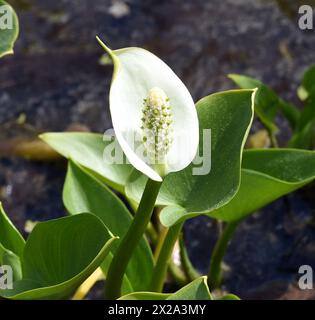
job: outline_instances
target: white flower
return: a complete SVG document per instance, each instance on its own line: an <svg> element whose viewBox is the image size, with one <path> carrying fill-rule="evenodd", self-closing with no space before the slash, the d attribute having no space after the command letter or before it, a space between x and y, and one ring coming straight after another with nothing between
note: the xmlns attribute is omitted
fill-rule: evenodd
<svg viewBox="0 0 315 320"><path fill-rule="evenodd" d="M199 141L199 128L197 114L193 100L189 92L183 83L165 63L147 50L133 47L116 50L109 49L98 37L97 40L106 51L114 62L114 71L110 91L110 110L116 137L130 163L138 170L153 180L162 181L162 177L169 173L182 170L191 163L196 154Z"/></svg>

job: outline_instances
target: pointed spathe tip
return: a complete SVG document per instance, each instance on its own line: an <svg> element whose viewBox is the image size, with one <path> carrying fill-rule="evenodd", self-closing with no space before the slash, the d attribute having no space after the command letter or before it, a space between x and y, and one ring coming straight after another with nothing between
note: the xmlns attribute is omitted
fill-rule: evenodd
<svg viewBox="0 0 315 320"><path fill-rule="evenodd" d="M112 54L112 50L108 47L106 45L100 38L97 34L96 37L96 39L100 45L107 53L111 55Z"/></svg>

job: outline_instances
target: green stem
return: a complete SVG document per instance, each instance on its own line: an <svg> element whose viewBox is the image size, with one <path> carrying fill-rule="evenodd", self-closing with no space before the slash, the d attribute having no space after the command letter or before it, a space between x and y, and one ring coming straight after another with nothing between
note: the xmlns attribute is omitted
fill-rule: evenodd
<svg viewBox="0 0 315 320"><path fill-rule="evenodd" d="M200 275L196 269L194 267L189 257L184 241L183 235L181 235L179 239L180 251L180 255L183 268L185 274L189 281L190 282L200 277Z"/></svg>
<svg viewBox="0 0 315 320"><path fill-rule="evenodd" d="M111 263L108 271L105 292L105 299L112 300L119 298L121 295L121 288L124 274L130 259L132 256L136 247L143 236L150 221L158 193L161 186L161 182L157 182L149 179L147 183L144 191L137 211L134 217L133 221L126 234L121 241Z"/></svg>
<svg viewBox="0 0 315 320"><path fill-rule="evenodd" d="M233 221L235 222L230 222L226 224L221 235L216 243L211 256L209 273L208 274L208 284L211 290L221 287L220 286L222 278L222 262L233 234L240 221Z"/></svg>
<svg viewBox="0 0 315 320"><path fill-rule="evenodd" d="M153 245L157 245L156 244L158 240L158 234L152 222L149 222L147 228L146 233L151 241ZM129 204L131 208L132 214L134 216L137 210L138 206L138 204L134 201L130 199L129 200Z"/></svg>
<svg viewBox="0 0 315 320"><path fill-rule="evenodd" d="M153 272L150 287L150 291L157 292L162 292L167 271L169 264L173 251L174 246L178 238L180 231L182 227L183 223L178 223L168 229L166 234L164 238L163 244L160 249Z"/></svg>

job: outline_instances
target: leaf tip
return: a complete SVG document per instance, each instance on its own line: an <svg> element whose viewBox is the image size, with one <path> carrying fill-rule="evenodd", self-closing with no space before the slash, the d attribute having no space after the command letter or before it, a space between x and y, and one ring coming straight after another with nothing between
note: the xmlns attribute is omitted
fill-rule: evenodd
<svg viewBox="0 0 315 320"><path fill-rule="evenodd" d="M45 140L45 138L46 134L44 132L43 134L39 134L38 137L39 138L43 140Z"/></svg>
<svg viewBox="0 0 315 320"><path fill-rule="evenodd" d="M255 102L255 98L257 93L259 89L258 87L254 88L252 90L252 104L253 106Z"/></svg>
<svg viewBox="0 0 315 320"><path fill-rule="evenodd" d="M238 74L231 73L227 75L227 79L228 78L232 80L234 80L237 76L238 78Z"/></svg>
<svg viewBox="0 0 315 320"><path fill-rule="evenodd" d="M96 35L96 39L102 48L110 55L112 55L112 50L108 47L106 45L100 38L98 35Z"/></svg>

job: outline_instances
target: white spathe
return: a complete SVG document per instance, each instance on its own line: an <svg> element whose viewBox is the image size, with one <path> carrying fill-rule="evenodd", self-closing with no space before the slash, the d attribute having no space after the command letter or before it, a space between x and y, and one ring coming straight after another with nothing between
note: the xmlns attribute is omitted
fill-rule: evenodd
<svg viewBox="0 0 315 320"><path fill-rule="evenodd" d="M148 51L141 48L132 47L115 50L109 49L97 36L99 42L113 60L114 70L110 91L110 110L116 137L129 162L138 170L153 180L162 181L162 178L154 166L147 163L145 157L141 156L138 151L139 145L130 142L128 137L136 135L141 137L141 124L143 104L143 100L148 97L148 92L153 88L161 88L168 97L171 108L173 123L173 141L165 158L166 173L180 171L189 165L195 157L199 142L199 127L196 109L192 98L189 92L183 83L176 75L163 61L153 54Z"/></svg>

